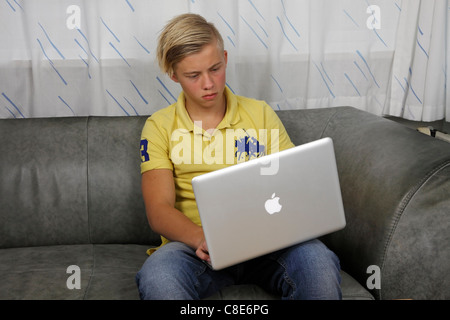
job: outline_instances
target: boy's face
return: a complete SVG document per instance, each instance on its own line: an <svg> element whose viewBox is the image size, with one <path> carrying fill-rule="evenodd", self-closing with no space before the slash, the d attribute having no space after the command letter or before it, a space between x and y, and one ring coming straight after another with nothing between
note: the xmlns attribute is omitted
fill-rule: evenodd
<svg viewBox="0 0 450 320"><path fill-rule="evenodd" d="M186 106L193 108L205 108L210 109L216 107L218 108L223 107L224 98L224 91L226 79L227 52L220 50L215 42L204 46L200 52L188 56L176 64L172 80L180 84L185 94L186 100Z"/></svg>

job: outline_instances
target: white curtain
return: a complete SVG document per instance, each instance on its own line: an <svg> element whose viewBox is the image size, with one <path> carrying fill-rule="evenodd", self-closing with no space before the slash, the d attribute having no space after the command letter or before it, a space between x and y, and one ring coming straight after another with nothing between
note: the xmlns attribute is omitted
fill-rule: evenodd
<svg viewBox="0 0 450 320"><path fill-rule="evenodd" d="M237 94L265 100L275 109L294 109L351 106L379 115L392 115L413 120L431 121L449 119L450 109L447 81L450 60L447 54L450 10L448 0L205 0L0 0L0 118L54 117L96 115L106 116L137 115L148 115L174 102L180 91L180 87L160 72L155 61L155 51L158 34L166 22L175 15L187 12L199 13L215 24L223 36L229 55L227 85Z"/></svg>
<svg viewBox="0 0 450 320"><path fill-rule="evenodd" d="M445 118L450 122L450 95L446 95L447 81L447 76L449 69L447 50L450 46L447 19L450 15L449 1L430 0L432 1L403 1L402 12L399 18L396 36L396 42L392 64L392 70L390 76L390 87L388 93L389 98L385 105L385 114L397 116L412 120L434 121Z"/></svg>

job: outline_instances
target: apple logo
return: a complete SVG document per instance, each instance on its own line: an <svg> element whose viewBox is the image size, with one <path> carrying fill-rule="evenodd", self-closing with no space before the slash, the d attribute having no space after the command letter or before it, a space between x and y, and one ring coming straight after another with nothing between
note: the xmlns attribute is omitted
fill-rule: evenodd
<svg viewBox="0 0 450 320"><path fill-rule="evenodd" d="M270 199L268 199L265 203L265 210L271 215L275 213L277 213L281 211L282 205L280 205L279 200L280 199L279 197L275 197L275 193L273 193Z"/></svg>

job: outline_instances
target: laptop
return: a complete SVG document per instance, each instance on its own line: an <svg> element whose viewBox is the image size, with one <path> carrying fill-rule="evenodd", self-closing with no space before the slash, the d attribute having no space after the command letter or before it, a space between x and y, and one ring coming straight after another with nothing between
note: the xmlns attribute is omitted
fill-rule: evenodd
<svg viewBox="0 0 450 320"><path fill-rule="evenodd" d="M269 155L198 176L191 180L209 252L212 269L218 270L330 233L343 229L346 224L332 138L325 138Z"/></svg>

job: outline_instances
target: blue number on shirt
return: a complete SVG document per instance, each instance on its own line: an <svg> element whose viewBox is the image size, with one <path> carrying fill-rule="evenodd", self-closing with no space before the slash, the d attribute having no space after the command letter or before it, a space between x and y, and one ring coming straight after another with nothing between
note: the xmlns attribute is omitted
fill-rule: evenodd
<svg viewBox="0 0 450 320"><path fill-rule="evenodd" d="M150 160L147 148L148 150L148 141L146 139L142 139L140 143L141 159L142 162L146 162Z"/></svg>

